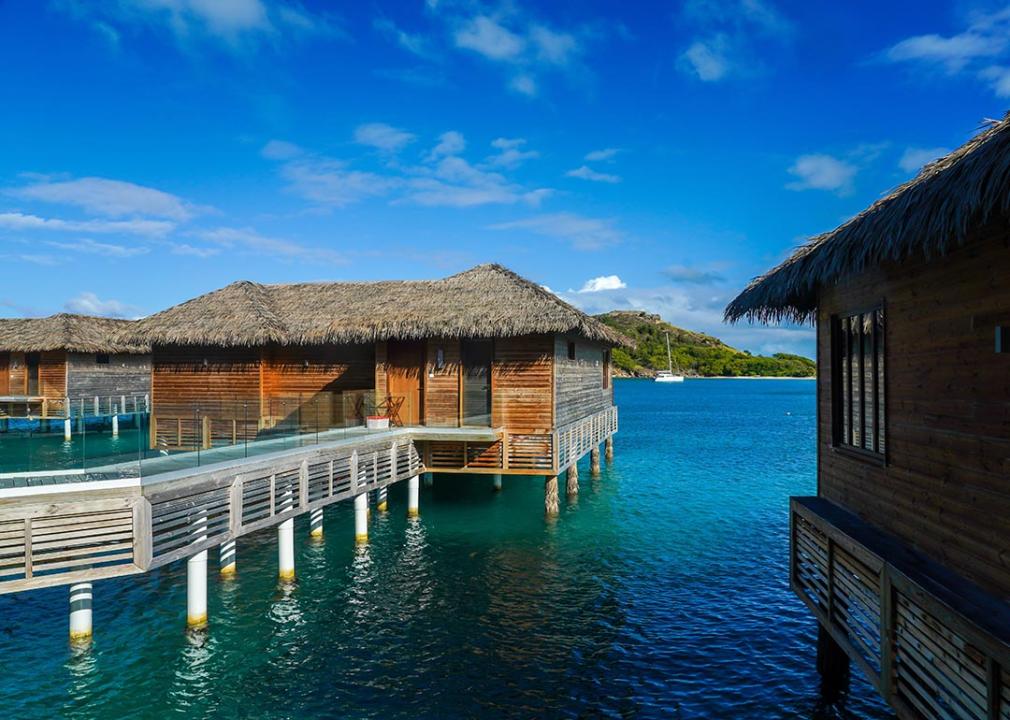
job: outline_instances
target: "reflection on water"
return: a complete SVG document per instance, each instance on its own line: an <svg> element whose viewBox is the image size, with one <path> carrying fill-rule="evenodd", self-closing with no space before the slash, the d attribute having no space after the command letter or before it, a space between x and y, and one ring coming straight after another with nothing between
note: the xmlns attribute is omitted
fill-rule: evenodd
<svg viewBox="0 0 1010 720"><path fill-rule="evenodd" d="M65 587L0 598L0 655L0 706L15 718L49 718L56 712L74 718L149 717L300 718L549 717L736 718L889 717L865 681L857 680L843 706L821 709L814 663L814 621L788 588L788 495L814 492L814 385L795 382L688 382L673 389L635 381L616 384L622 414L614 464L593 480L584 464L577 508L562 495L560 518L544 522L542 478L507 478L502 493L492 493L487 476L441 476L421 493L421 519L406 520L406 487L391 488L388 514L373 512L368 546L355 547L351 502L327 508L323 542L309 540L307 517L295 522L297 582L278 584L276 530L239 539L237 577L221 580L212 552L208 630L196 635L185 631L185 562L152 573L95 583L95 642L80 655L68 649Z"/></svg>

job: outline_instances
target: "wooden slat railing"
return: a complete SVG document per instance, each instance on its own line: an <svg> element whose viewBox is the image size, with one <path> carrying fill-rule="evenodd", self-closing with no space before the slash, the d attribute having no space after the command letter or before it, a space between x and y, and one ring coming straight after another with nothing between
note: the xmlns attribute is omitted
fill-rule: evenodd
<svg viewBox="0 0 1010 720"><path fill-rule="evenodd" d="M791 586L828 631L903 718L950 718L973 720L1010 720L1010 607L954 573L917 554L896 539L882 533L822 498L791 498Z"/></svg>
<svg viewBox="0 0 1010 720"><path fill-rule="evenodd" d="M417 475L425 470L412 440L401 437L391 440L363 438L360 442L317 446L200 470L183 477L108 489L69 491L6 501L0 505L0 594L141 572L176 561L245 534L275 525L286 519Z"/></svg>

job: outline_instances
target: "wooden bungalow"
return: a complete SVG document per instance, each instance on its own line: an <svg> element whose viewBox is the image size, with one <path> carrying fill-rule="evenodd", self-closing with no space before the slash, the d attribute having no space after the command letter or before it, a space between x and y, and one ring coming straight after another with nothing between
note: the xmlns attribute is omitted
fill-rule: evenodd
<svg viewBox="0 0 1010 720"><path fill-rule="evenodd" d="M132 321L69 314L59 314L48 317L23 319L0 319L0 416L65 417L69 414L108 414L115 408L120 412L142 409L150 386L150 359L147 346L139 341L118 339Z"/></svg>
<svg viewBox="0 0 1010 720"><path fill-rule="evenodd" d="M384 416L394 425L434 428L485 428L470 441L448 439L421 443L426 466L431 470L506 473L555 472L586 451L581 446L616 430L609 349L628 340L544 289L497 265L483 265L441 280L265 285L240 281L141 320L133 335L153 345L151 444L165 449L207 447L261 437L279 429L308 432L358 426L369 416Z"/></svg>
<svg viewBox="0 0 1010 720"><path fill-rule="evenodd" d="M752 282L726 309L728 320L813 322L817 330L818 496L791 499L790 585L819 620L818 665L832 685L846 672L848 657L860 667L902 718L1010 719L1010 312L1010 120L1004 118L838 228L810 240L782 264Z"/></svg>

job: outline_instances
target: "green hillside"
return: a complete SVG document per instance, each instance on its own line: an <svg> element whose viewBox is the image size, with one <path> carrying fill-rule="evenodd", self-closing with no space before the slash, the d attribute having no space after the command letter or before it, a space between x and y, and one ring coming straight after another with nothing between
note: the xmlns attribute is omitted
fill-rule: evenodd
<svg viewBox="0 0 1010 720"><path fill-rule="evenodd" d="M741 377L750 376L809 377L815 374L815 363L809 358L780 352L770 356L755 356L731 347L714 337L682 329L665 322L659 316L637 311L613 311L595 317L636 341L637 347L633 349L616 348L613 352L614 371L623 376L653 376L656 370L667 368L665 333L669 333L674 370L689 376L724 376Z"/></svg>

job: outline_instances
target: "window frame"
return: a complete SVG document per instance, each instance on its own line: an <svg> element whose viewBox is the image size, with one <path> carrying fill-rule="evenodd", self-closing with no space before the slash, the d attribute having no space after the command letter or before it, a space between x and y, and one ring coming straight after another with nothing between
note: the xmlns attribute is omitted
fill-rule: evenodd
<svg viewBox="0 0 1010 720"><path fill-rule="evenodd" d="M111 365L111 355L108 353L95 353L95 365Z"/></svg>
<svg viewBox="0 0 1010 720"><path fill-rule="evenodd" d="M604 348L601 353L602 357L602 390L609 390L611 386L611 376L610 372L611 362L611 350L608 348Z"/></svg>
<svg viewBox="0 0 1010 720"><path fill-rule="evenodd" d="M577 346L575 341L569 340L567 347L567 359L570 361L577 361Z"/></svg>
<svg viewBox="0 0 1010 720"><path fill-rule="evenodd" d="M889 454L888 351L887 333L888 313L885 301L881 300L857 310L831 314L830 319L831 384L831 447L835 451L886 466L889 461ZM843 369L851 354L842 337L843 322L879 312L882 316L879 333L876 321L871 335L872 379L873 449L863 447L862 439L867 429L867 394L860 390L860 416L858 420L861 444L853 445L856 419L853 415L854 398L851 367L847 379ZM867 334L860 331L859 376L865 378L865 366ZM881 437L884 437L884 449L879 449ZM883 373L878 365L883 361ZM844 403L847 394L848 404Z"/></svg>

